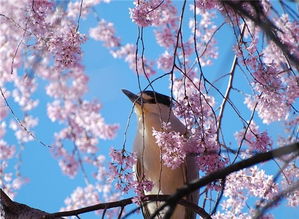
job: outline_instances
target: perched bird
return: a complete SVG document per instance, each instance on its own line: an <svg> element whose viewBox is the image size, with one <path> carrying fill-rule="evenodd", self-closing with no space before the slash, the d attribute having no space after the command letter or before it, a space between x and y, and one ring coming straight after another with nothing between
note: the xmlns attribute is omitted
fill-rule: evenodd
<svg viewBox="0 0 299 219"><path fill-rule="evenodd" d="M151 91L143 91L137 95L127 90L122 90L125 95L134 103L134 107L137 117L138 123L136 136L133 149L137 156L137 163L135 168L137 180L146 179L152 181L154 185L152 191L148 192L144 191L145 195L154 194L172 194L176 192L176 190L194 179L198 178L198 170L196 166L194 157L187 157L184 163L179 167L175 169L172 169L162 164L160 149L156 142L156 140L152 133L153 128L159 131L161 130L162 122L171 122L171 131L175 131L185 135L186 128L174 114L171 108L171 98L159 93ZM172 219L192 219L196 217L195 213L191 209L183 207L182 205L177 205L171 218ZM151 202L142 209L144 218L149 218L162 203L160 202ZM198 200L198 192L190 194L186 199L191 202L197 204ZM163 218L164 211L158 216L155 218Z"/></svg>

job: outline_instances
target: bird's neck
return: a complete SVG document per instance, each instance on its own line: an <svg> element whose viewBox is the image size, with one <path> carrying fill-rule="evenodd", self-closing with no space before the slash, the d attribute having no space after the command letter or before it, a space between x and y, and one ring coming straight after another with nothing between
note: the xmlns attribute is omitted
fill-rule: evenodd
<svg viewBox="0 0 299 219"><path fill-rule="evenodd" d="M138 119L138 125L142 130L143 128L148 131L152 131L153 127L156 130L160 131L162 128L162 124L163 122L166 123L173 120L173 116L174 116L171 112L171 114L164 115L150 114L144 114L143 116L139 116Z"/></svg>

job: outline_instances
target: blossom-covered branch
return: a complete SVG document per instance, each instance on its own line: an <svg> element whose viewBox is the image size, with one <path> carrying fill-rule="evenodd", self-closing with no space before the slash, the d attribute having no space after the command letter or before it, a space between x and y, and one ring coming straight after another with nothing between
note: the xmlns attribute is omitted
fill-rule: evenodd
<svg viewBox="0 0 299 219"><path fill-rule="evenodd" d="M167 212L166 218L170 218L171 214L177 202L185 196L202 187L207 185L215 180L222 179L226 177L234 172L244 169L257 164L263 162L276 158L278 158L291 153L299 153L299 143L295 143L290 145L279 148L268 152L260 153L245 160L241 161L237 163L216 171L210 174L203 178L196 180L183 188L180 189L165 202L161 207L150 217L153 218L157 215L159 211L163 210L166 206L170 206L170 208Z"/></svg>

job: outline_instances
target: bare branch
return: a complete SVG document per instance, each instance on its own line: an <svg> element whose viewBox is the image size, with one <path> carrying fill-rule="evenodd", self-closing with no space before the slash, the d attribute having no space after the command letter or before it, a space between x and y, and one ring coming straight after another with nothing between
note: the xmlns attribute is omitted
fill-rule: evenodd
<svg viewBox="0 0 299 219"><path fill-rule="evenodd" d="M39 219L44 217L49 214L49 213L39 210L17 202L12 201L4 192L0 187L0 218L10 219L21 218L26 218ZM52 217L56 219L57 219L62 217Z"/></svg>
<svg viewBox="0 0 299 219"><path fill-rule="evenodd" d="M45 215L44 219L45 218L48 219L52 219L57 217L66 216L72 216L81 214L94 211L103 209L104 210L103 215L109 209L117 207L123 208L126 206L134 203L133 200L134 197L130 197L130 198L119 200L120 201L102 203L94 205L79 209L69 211L59 212L51 214ZM178 204L182 205L191 209L202 217L205 218L210 218L210 215L202 208L193 203L191 203L186 200L178 200ZM164 201L168 200L170 196L168 195L148 195L143 198L145 202L144 201L143 205L147 205L149 203L153 201ZM125 214L124 218L128 217Z"/></svg>

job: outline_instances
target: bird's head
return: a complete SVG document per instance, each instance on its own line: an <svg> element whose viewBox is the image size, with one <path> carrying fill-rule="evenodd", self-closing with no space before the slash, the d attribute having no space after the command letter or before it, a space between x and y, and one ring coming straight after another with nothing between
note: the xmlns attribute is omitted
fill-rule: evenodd
<svg viewBox="0 0 299 219"><path fill-rule="evenodd" d="M142 116L143 113L144 115L151 114L155 114L159 116L166 117L164 118L168 117L171 112L171 98L168 96L152 91L144 91L138 94L137 95L127 90L123 89L123 93L133 102L135 107L135 111L138 116Z"/></svg>

